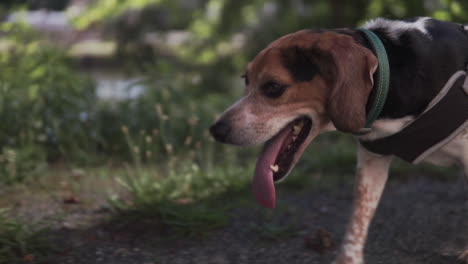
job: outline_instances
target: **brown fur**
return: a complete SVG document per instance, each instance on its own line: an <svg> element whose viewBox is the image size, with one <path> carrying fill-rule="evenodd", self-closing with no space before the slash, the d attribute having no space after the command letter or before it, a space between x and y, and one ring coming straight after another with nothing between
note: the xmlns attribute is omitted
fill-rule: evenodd
<svg viewBox="0 0 468 264"><path fill-rule="evenodd" d="M330 96L328 99L327 111L332 121L337 129L342 131L355 133L365 126L366 114L366 104L373 86L373 80L372 76L377 66L377 60L371 51L356 43L351 37L334 33L325 33L326 37L317 45L321 49L330 52L334 59L336 70L336 79Z"/></svg>
<svg viewBox="0 0 468 264"><path fill-rule="evenodd" d="M309 31L299 31L299 32L287 35L275 41L262 51L258 55L248 66L248 75L251 81L248 90L254 89L267 80L274 79L280 82L291 84L293 79L281 63L280 56L280 51L293 47L297 47L317 50L324 55L320 57L331 57L331 61L318 57L313 58L319 61L323 73L309 82L295 84L288 88L290 94L296 95L300 99L304 99L313 104L316 112L327 116L333 123L338 130L356 133L364 126L366 115L366 103L373 85L372 75L377 67L377 60L371 51L360 45L353 39L348 36L331 32L321 33L316 33ZM294 98L287 96L275 101L275 105L289 104L290 106L295 103Z"/></svg>

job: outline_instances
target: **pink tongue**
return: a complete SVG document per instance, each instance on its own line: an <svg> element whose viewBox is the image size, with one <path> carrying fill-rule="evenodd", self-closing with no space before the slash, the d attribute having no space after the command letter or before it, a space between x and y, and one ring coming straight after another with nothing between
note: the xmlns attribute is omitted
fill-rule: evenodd
<svg viewBox="0 0 468 264"><path fill-rule="evenodd" d="M277 156L285 139L288 135L290 131L288 128L286 128L273 138L266 143L257 161L253 181L253 192L256 199L259 204L265 207L270 208L275 208L275 200L276 196L273 178L273 173L269 165L274 165Z"/></svg>

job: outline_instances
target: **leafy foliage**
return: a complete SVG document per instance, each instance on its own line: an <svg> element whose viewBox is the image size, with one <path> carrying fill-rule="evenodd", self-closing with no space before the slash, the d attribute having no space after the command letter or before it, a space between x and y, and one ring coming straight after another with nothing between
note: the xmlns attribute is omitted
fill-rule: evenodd
<svg viewBox="0 0 468 264"><path fill-rule="evenodd" d="M0 53L0 121L2 125L0 129L0 147L2 155L0 161L0 181L9 182L18 177L24 177L23 172L36 168L47 161L57 160L58 158L85 159L88 153L96 151L92 145L95 138L88 126L92 117L89 113L95 104L95 95L93 83L72 70L71 64L64 52L44 42L32 31L26 25L5 23L1 25L1 31L8 35L3 40L7 50Z"/></svg>
<svg viewBox="0 0 468 264"><path fill-rule="evenodd" d="M468 22L468 14L462 10L468 10L468 2L457 0L442 0L438 1L418 0L414 1L364 0L353 1L337 0L327 1L323 0L315 1L261 0L250 1L242 0L208 0L192 1L142 0L138 1L126 0L117 1L103 0L94 3L82 14L75 19L75 25L79 28L98 25L105 26L110 37L116 39L118 44L118 55L124 57L126 61L134 61L138 65L142 58L151 61L162 62L176 67L178 72L198 72L201 78L198 90L202 87L205 92L224 92L231 87L225 82L235 74L240 75L248 62L259 50L272 40L282 35L305 28L340 27L351 27L361 25L364 21L380 16L397 19L415 16L432 16L439 19L457 22ZM149 44L146 40L148 35L156 34L159 39L158 44ZM180 41L165 41L181 31L183 35Z"/></svg>
<svg viewBox="0 0 468 264"><path fill-rule="evenodd" d="M0 264L17 263L29 262L36 263L41 263L40 259L49 249L48 242L44 239L42 231L35 231L30 227L8 216L6 209L0 208Z"/></svg>

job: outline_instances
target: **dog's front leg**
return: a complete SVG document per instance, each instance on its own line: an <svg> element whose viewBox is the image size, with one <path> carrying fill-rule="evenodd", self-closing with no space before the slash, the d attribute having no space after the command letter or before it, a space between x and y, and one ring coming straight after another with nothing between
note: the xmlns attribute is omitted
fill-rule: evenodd
<svg viewBox="0 0 468 264"><path fill-rule="evenodd" d="M359 145L358 152L358 162L354 190L354 198L351 219L348 225L341 250L335 262L337 264L360 264L364 263L363 251L369 225L377 207L387 179L389 166L391 162L391 157L387 156L379 156L369 152Z"/></svg>

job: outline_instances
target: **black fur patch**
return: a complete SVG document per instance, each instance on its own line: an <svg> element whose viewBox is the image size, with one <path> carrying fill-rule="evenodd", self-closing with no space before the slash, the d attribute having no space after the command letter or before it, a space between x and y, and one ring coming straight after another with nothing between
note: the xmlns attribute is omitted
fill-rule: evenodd
<svg viewBox="0 0 468 264"><path fill-rule="evenodd" d="M379 118L399 118L410 115L416 116L420 114L441 89L452 74L459 70L464 70L468 62L468 34L460 28L460 24L439 21L431 18L426 23L426 28L429 33L429 37L414 29L409 29L399 35L397 40L388 36L387 28L373 28L372 31L378 35L385 47L388 55L390 66L390 85L386 102ZM349 35L364 46L372 50L370 45L361 32L354 30L336 30L337 33ZM416 19L405 20L409 22L418 20Z"/></svg>
<svg viewBox="0 0 468 264"><path fill-rule="evenodd" d="M285 67L289 70L295 81L300 82L304 82L311 81L319 71L319 67L318 66L311 55L311 51L309 50L298 47L293 47L285 49L281 50L282 58L282 62Z"/></svg>
<svg viewBox="0 0 468 264"><path fill-rule="evenodd" d="M409 30L401 34L396 41L386 35L385 29L375 29L374 32L382 39L387 51L389 57L391 77L390 83L390 87L386 103L380 116L390 118L398 118L409 115L417 116L423 111L428 104L437 94L452 74L459 70L464 70L468 60L468 36L461 31L458 24L447 22L443 22L431 19L426 23L426 27L429 33L429 37L422 35L419 31L413 30Z"/></svg>

